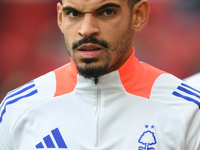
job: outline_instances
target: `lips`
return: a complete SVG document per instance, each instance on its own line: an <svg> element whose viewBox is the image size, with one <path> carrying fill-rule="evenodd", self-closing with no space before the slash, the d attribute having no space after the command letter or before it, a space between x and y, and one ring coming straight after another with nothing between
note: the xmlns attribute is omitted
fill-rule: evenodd
<svg viewBox="0 0 200 150"><path fill-rule="evenodd" d="M100 46L95 44L85 44L79 47L78 48L78 53L81 58L88 59L97 58L100 54L103 48L103 47Z"/></svg>
<svg viewBox="0 0 200 150"><path fill-rule="evenodd" d="M84 49L80 49L80 51L90 51L101 50L101 48L82 48Z"/></svg>
<svg viewBox="0 0 200 150"><path fill-rule="evenodd" d="M98 45L94 44L85 44L81 46L78 48L78 51L91 51L102 50L102 47Z"/></svg>

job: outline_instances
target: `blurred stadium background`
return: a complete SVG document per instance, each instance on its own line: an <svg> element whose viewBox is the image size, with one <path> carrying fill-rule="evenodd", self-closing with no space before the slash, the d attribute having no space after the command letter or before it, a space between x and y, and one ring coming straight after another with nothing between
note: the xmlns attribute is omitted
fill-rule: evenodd
<svg viewBox="0 0 200 150"><path fill-rule="evenodd" d="M69 62L69 57L65 47L63 36L57 27L56 16L56 3L59 1L49 0L1 0L0 3L0 102L7 92L39 76L57 68ZM182 79L200 71L200 0L149 0L151 11L149 22L145 29L141 33L137 34L135 40L136 56L141 60L173 74Z"/></svg>

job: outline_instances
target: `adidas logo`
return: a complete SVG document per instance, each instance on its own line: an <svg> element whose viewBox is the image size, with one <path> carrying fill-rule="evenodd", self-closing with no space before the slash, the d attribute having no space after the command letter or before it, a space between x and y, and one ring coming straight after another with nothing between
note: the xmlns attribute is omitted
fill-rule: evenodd
<svg viewBox="0 0 200 150"><path fill-rule="evenodd" d="M44 137L42 142L38 143L35 147L37 148L35 149L51 148L68 148L65 143L63 138L58 128L55 129L50 132L52 133Z"/></svg>

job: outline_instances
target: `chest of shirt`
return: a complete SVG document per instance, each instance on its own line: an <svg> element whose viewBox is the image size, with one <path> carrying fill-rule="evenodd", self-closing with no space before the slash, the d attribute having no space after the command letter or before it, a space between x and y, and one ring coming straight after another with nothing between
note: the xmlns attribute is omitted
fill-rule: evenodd
<svg viewBox="0 0 200 150"><path fill-rule="evenodd" d="M47 149L51 148L56 149L65 148L71 150L122 150L126 149L127 150L157 149L168 150L184 150L183 128L179 117L176 112L169 108L146 99L128 94L124 95L119 94L115 100L108 96L106 98L100 94L95 100L91 100L91 96L80 97L73 93L65 95L59 97L47 100L27 110L18 121L13 129L12 138L13 144L17 150L38 149Z"/></svg>

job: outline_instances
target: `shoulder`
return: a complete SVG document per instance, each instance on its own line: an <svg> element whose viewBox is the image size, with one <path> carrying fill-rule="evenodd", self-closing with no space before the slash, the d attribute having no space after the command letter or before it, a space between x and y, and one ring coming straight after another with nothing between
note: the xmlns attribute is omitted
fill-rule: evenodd
<svg viewBox="0 0 200 150"><path fill-rule="evenodd" d="M198 89L200 89L200 73L197 73L193 75L184 79L183 80L187 83L197 88Z"/></svg>
<svg viewBox="0 0 200 150"><path fill-rule="evenodd" d="M13 122L25 111L33 105L34 105L47 98L52 97L54 96L55 90L56 81L55 80L55 76L54 72L50 72L46 74L37 78L22 86L8 93L5 97L0 106L0 123L8 118L9 118L9 121Z"/></svg>
<svg viewBox="0 0 200 150"><path fill-rule="evenodd" d="M0 125L3 120L7 125L7 123L12 126L19 118L21 116L29 109L35 105L42 102L46 100L60 95L69 93L69 92L73 91L73 87L75 87L75 80L74 83L70 74L69 76L69 72L71 73L70 67L71 67L70 63L39 77L20 87L8 93L5 97L0 106ZM64 91L65 92L60 92L60 91Z"/></svg>
<svg viewBox="0 0 200 150"><path fill-rule="evenodd" d="M186 83L182 80L170 74L161 74L156 80L152 88L152 90L150 100L152 100L167 106L171 108L177 112L182 119L184 124L187 125L185 126L190 125L191 122L193 117L194 119L196 115L200 117L200 91L194 88ZM196 120L193 121L198 122L199 126L200 125L200 121Z"/></svg>
<svg viewBox="0 0 200 150"><path fill-rule="evenodd" d="M151 96L151 98L157 99L161 99L160 101L164 102L163 103L167 102L168 103L171 99L173 102L178 101L183 102L190 105L190 104L195 105L199 110L200 104L200 91L196 89L182 80L170 74L161 74L155 81L152 87Z"/></svg>
<svg viewBox="0 0 200 150"><path fill-rule="evenodd" d="M186 141L186 145L188 145L188 147L193 147L188 149L194 149L195 145L199 145L199 141L200 129L199 131L200 123L200 91L191 86L182 80L179 79L172 75L168 74L161 74L157 79L154 84L151 95L150 100L159 103L168 107L175 111L180 118L181 118L185 133L186 135L187 133ZM171 115L170 113L167 115ZM192 145L191 143L192 140Z"/></svg>

